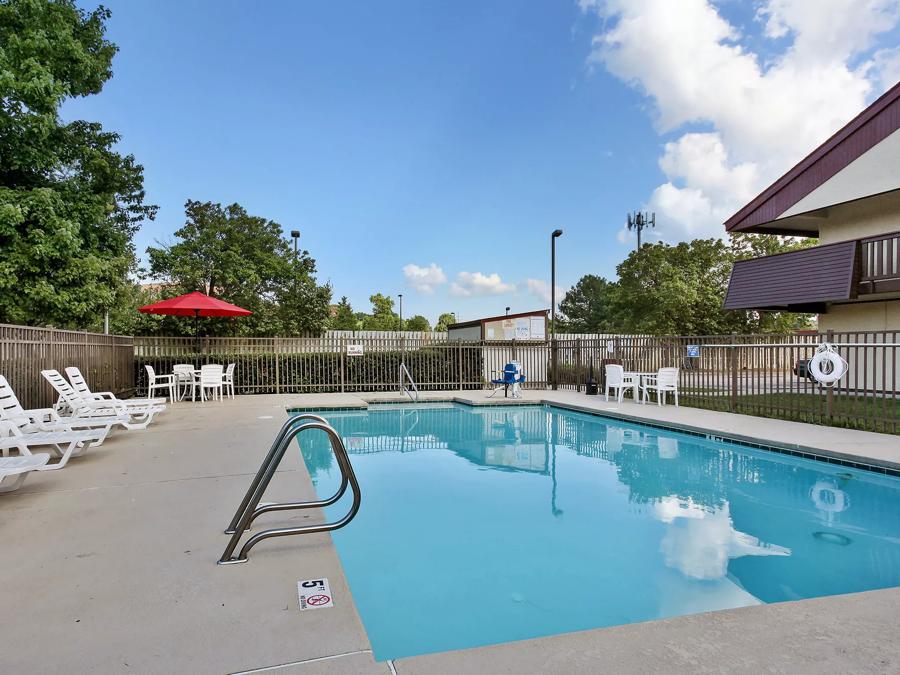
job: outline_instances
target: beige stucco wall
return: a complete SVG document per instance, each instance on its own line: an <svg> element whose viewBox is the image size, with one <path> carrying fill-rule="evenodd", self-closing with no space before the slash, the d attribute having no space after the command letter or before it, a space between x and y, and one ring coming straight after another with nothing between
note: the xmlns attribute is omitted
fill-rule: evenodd
<svg viewBox="0 0 900 675"><path fill-rule="evenodd" d="M825 217L818 221L820 245L900 231L900 190L857 201L832 207L826 210Z"/></svg>
<svg viewBox="0 0 900 675"><path fill-rule="evenodd" d="M873 331L900 330L900 300L890 300L881 302L863 302L852 304L833 305L829 307L827 313L818 315L818 325L820 330L849 331Z"/></svg>
<svg viewBox="0 0 900 675"><path fill-rule="evenodd" d="M876 334L882 331L900 331L900 300L837 305L829 307L828 313L819 315L818 321L820 331L835 330L837 342L859 342L894 343L900 340L900 333ZM849 372L840 385L859 391L884 391L895 392L900 384L900 348L882 347L854 347L841 349L841 353L849 364ZM839 335L846 331L862 331L874 333L876 335L856 336Z"/></svg>

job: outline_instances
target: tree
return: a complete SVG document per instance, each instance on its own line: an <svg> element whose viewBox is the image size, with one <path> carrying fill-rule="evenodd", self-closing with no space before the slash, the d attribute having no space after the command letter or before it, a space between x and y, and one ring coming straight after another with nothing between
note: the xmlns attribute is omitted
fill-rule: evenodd
<svg viewBox="0 0 900 675"><path fill-rule="evenodd" d="M439 317L437 322L434 328L435 331L442 332L446 332L449 326L457 322L454 313L442 313Z"/></svg>
<svg viewBox="0 0 900 675"><path fill-rule="evenodd" d="M613 291L612 313L616 327L625 332L657 334L715 335L733 332L782 332L804 327L808 322L808 316L786 313L748 312L722 309L734 260L751 245L747 240L740 240L737 249L718 239L699 239L674 245L662 243L645 244L639 252L632 252L617 268L619 279ZM754 243L757 248L764 244Z"/></svg>
<svg viewBox="0 0 900 675"><path fill-rule="evenodd" d="M254 315L235 321L220 319L204 321L204 329L210 334L289 335L321 331L330 316L331 286L317 284L315 277L315 262L306 250L295 255L282 235L279 223L249 214L238 203L224 207L217 203L190 201L186 202L186 224L175 233L181 241L148 248L151 276L166 283L169 296L192 291L201 291L253 311Z"/></svg>
<svg viewBox="0 0 900 675"><path fill-rule="evenodd" d="M122 156L113 150L120 137L97 124L80 120L62 124L58 110L66 99L97 94L112 75L111 62L118 48L104 37L110 12L102 7L88 14L71 0L19 0L0 3L0 322L53 325L81 329L102 319L104 311L114 306L135 266L132 238L141 221L154 218L156 207L144 203L143 169L131 155Z"/></svg>
<svg viewBox="0 0 900 675"><path fill-rule="evenodd" d="M582 277L565 295L559 306L560 312L557 316L558 328L561 332L576 333L591 333L614 332L617 327L613 320L615 284L601 277L589 274Z"/></svg>
<svg viewBox="0 0 900 675"><path fill-rule="evenodd" d="M405 330L414 331L430 331L431 327L426 317L419 315L415 315L405 321Z"/></svg>
<svg viewBox="0 0 900 675"><path fill-rule="evenodd" d="M356 330L358 325L358 321L354 313L350 303L346 296L342 296L338 304L335 306L335 310L330 323L331 327L336 330Z"/></svg>
<svg viewBox="0 0 900 675"><path fill-rule="evenodd" d="M363 329L368 330L394 331L400 329L400 323L399 316L393 311L394 301L391 297L377 293L369 297L372 304L372 313L366 316L363 323Z"/></svg>

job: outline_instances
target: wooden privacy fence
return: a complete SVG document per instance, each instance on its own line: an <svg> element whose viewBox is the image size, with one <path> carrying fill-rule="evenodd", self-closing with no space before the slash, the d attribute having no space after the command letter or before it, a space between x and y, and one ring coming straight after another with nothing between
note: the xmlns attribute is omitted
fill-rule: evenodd
<svg viewBox="0 0 900 675"><path fill-rule="evenodd" d="M7 378L25 408L42 408L52 406L57 400L51 387L39 373L44 369L55 369L63 372L65 367L74 366L79 367L94 391L110 391L121 396L130 396L134 390L134 350L132 337L0 324L0 374Z"/></svg>

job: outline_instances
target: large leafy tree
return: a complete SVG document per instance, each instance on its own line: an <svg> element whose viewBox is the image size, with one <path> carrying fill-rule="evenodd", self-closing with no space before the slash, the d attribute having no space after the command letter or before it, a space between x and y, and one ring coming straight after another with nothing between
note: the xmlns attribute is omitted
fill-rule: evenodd
<svg viewBox="0 0 900 675"><path fill-rule="evenodd" d="M66 99L97 94L112 75L111 62L118 48L105 38L105 24L111 14L102 7L90 13L78 8L71 0L17 0L0 2L0 322L52 325L77 328L98 327L106 310L113 307L128 283L128 274L135 266L132 237L142 220L153 217L157 208L144 203L143 170L131 155L124 156L114 151L119 135L103 130L99 124L83 121L62 122L58 109Z"/></svg>
<svg viewBox="0 0 900 675"><path fill-rule="evenodd" d="M363 329L368 330L400 330L400 320L398 315L394 310L394 300L390 296L386 296L380 293L377 293L369 297L372 305L372 310L371 314L365 316L363 322Z"/></svg>
<svg viewBox="0 0 900 675"><path fill-rule="evenodd" d="M330 323L330 327L336 330L356 330L358 325L358 320L347 297L343 295L335 307Z"/></svg>
<svg viewBox="0 0 900 675"><path fill-rule="evenodd" d="M430 324L426 317L419 315L415 315L404 321L404 329L411 331L422 331L426 332L431 330Z"/></svg>
<svg viewBox="0 0 900 675"><path fill-rule="evenodd" d="M457 322L454 313L446 312L440 315L433 330L440 332L446 332L449 326Z"/></svg>
<svg viewBox="0 0 900 675"><path fill-rule="evenodd" d="M734 332L788 332L809 326L809 316L803 314L724 310L723 303L732 267L736 260L794 250L810 244L806 241L760 235L737 235L726 242L716 239L702 239L671 245L663 243L645 244L639 252L633 252L617 267L618 279L615 283L593 275L587 275L568 291L560 305L562 329L572 332L614 332L654 334L713 335Z"/></svg>
<svg viewBox="0 0 900 675"><path fill-rule="evenodd" d="M614 331L616 327L612 316L615 284L599 276L589 274L582 277L565 295L559 306L560 314L557 318L559 330L571 333L598 333Z"/></svg>
<svg viewBox="0 0 900 675"><path fill-rule="evenodd" d="M186 222L176 233L177 242L148 248L150 275L166 284L168 296L197 290L251 310L254 315L237 320L214 320L203 322L209 334L289 335L322 331L330 315L331 289L329 285L318 285L315 278L315 261L306 250L294 253L282 235L279 223L249 214L238 203L227 206L210 202L188 201L185 206Z"/></svg>

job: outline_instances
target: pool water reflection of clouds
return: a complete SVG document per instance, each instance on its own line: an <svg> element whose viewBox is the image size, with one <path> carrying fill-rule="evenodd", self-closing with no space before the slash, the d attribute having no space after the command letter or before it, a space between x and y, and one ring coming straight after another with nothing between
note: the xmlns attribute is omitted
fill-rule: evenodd
<svg viewBox="0 0 900 675"><path fill-rule="evenodd" d="M377 658L392 658L717 609L900 585L900 479L542 406L474 407L446 404L420 407L385 406L367 411L323 411L344 439L363 489L363 505L354 523L332 535ZM311 433L302 437L302 454L321 495L332 491L338 476L325 439Z"/></svg>

